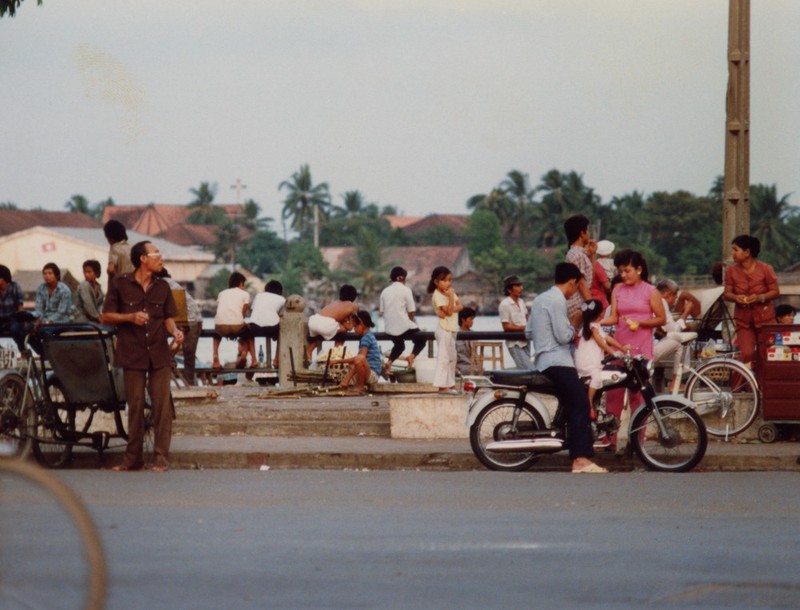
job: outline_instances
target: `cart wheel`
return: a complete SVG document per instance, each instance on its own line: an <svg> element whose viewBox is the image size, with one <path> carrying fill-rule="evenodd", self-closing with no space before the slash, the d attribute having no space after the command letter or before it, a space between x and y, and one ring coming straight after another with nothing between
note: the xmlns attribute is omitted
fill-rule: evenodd
<svg viewBox="0 0 800 610"><path fill-rule="evenodd" d="M764 424L759 428L758 433L758 437L761 442L769 444L775 442L778 435L777 427L773 424Z"/></svg>

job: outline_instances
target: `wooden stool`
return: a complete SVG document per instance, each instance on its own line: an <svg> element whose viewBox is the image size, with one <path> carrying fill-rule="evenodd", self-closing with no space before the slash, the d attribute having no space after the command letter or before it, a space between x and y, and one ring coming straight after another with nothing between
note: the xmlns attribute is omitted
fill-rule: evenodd
<svg viewBox="0 0 800 610"><path fill-rule="evenodd" d="M485 373L484 363L491 363L490 370L504 369L504 359L503 342L486 342L472 341L471 360L471 373L481 375Z"/></svg>

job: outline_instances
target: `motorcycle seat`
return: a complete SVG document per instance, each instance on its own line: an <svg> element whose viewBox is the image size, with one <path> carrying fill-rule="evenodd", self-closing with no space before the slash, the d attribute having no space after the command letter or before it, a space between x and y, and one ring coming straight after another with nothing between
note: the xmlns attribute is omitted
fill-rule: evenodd
<svg viewBox="0 0 800 610"><path fill-rule="evenodd" d="M513 370L505 371L501 370L499 371L490 371L486 373L493 382L501 385L518 386L526 386L529 390L551 392L556 388L549 378L540 372L532 370Z"/></svg>

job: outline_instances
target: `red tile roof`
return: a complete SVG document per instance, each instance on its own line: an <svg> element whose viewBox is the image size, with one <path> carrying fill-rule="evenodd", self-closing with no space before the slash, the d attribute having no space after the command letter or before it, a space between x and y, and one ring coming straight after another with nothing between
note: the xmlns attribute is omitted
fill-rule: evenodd
<svg viewBox="0 0 800 610"><path fill-rule="evenodd" d="M60 212L37 210L0 210L0 235L7 235L28 229L35 226L41 226L49 228L60 227L93 228L102 229L102 224L89 216L81 213L69 212Z"/></svg>

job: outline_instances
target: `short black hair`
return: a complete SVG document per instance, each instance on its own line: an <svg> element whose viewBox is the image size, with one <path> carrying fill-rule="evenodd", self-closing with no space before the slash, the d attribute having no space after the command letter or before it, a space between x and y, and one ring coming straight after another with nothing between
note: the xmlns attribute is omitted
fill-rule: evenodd
<svg viewBox="0 0 800 610"><path fill-rule="evenodd" d="M101 278L101 266L98 260L90 259L83 262L82 269L89 267L95 272L96 278Z"/></svg>
<svg viewBox="0 0 800 610"><path fill-rule="evenodd" d="M239 287L241 284L246 283L246 279L244 275L240 272L234 271L230 276L228 282L228 287L231 288Z"/></svg>
<svg viewBox="0 0 800 610"><path fill-rule="evenodd" d="M391 281L396 281L401 278L407 278L407 272L402 266L396 266L391 269L390 276Z"/></svg>
<svg viewBox="0 0 800 610"><path fill-rule="evenodd" d="M283 287L280 281L274 279L267 282L265 286L265 292L267 292L279 295L283 295Z"/></svg>
<svg viewBox="0 0 800 610"><path fill-rule="evenodd" d="M375 327L375 325L369 312L365 310L358 310L355 316L355 322L360 323L369 328Z"/></svg>
<svg viewBox="0 0 800 610"><path fill-rule="evenodd" d="M10 270L7 266L0 264L0 279L2 279L9 283L12 281L12 278Z"/></svg>
<svg viewBox="0 0 800 610"><path fill-rule="evenodd" d="M783 317L787 315L792 315L793 317L796 313L796 309L792 305L788 304L780 304L775 307L775 313L777 318Z"/></svg>
<svg viewBox="0 0 800 610"><path fill-rule="evenodd" d="M458 322L460 326L465 319L472 318L476 317L476 310L471 307L465 307L460 311L458 313Z"/></svg>
<svg viewBox="0 0 800 610"><path fill-rule="evenodd" d="M52 262L47 262L43 267L42 271L49 269L53 272L57 280L60 281L61 279L61 272L59 268L56 263Z"/></svg>
<svg viewBox="0 0 800 610"><path fill-rule="evenodd" d="M554 284L564 284L573 279L579 281L583 276L583 275L579 268L573 263L562 262L557 264L555 268L554 279Z"/></svg>
<svg viewBox="0 0 800 610"><path fill-rule="evenodd" d="M749 250L752 258L758 258L760 251L760 240L752 235L743 234L736 237L732 240L732 244L736 245L743 250Z"/></svg>
<svg viewBox="0 0 800 610"><path fill-rule="evenodd" d="M141 257L147 255L146 245L152 242L145 240L135 243L131 249L130 257L133 265L135 269L139 268L141 264Z"/></svg>
<svg viewBox="0 0 800 610"><path fill-rule="evenodd" d="M339 299L342 301L346 301L353 302L357 299L358 293L357 289L353 285L346 284L341 286L339 292Z"/></svg>
<svg viewBox="0 0 800 610"><path fill-rule="evenodd" d="M564 229L568 244L574 243L580 236L583 231L588 230L590 223L589 219L584 215L578 214L570 217L564 222Z"/></svg>
<svg viewBox="0 0 800 610"><path fill-rule="evenodd" d="M107 221L103 227L104 234L107 240L111 243L115 243L129 239L125 228L121 222L112 219L112 220Z"/></svg>

